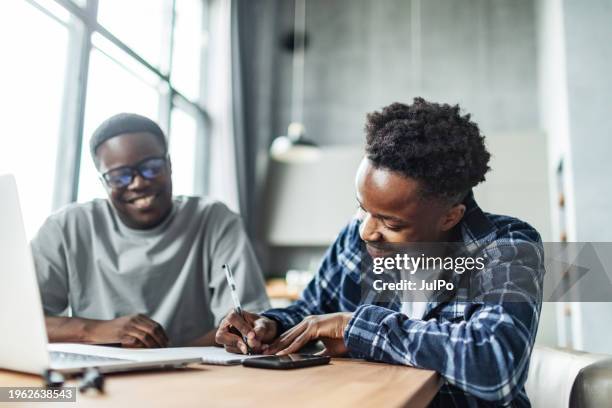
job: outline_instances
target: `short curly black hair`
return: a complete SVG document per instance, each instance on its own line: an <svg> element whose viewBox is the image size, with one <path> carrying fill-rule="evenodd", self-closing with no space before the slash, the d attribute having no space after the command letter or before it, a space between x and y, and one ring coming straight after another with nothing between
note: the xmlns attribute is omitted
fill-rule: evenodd
<svg viewBox="0 0 612 408"><path fill-rule="evenodd" d="M375 166L391 170L420 182L423 197L435 197L450 200L461 200L472 187L485 180L485 174L490 169L488 165L490 157L477 124L471 121L469 113L462 116L458 105L441 104L429 102L417 96L412 105L394 103L378 111L368 114L365 128L366 134L366 155Z"/></svg>
<svg viewBox="0 0 612 408"><path fill-rule="evenodd" d="M97 168L99 159L97 156L97 148L109 139L122 134L142 132L147 133L157 140L162 148L167 152L168 148L166 139L162 130L157 123L147 117L133 113L119 113L105 120L94 132L90 140L90 152Z"/></svg>

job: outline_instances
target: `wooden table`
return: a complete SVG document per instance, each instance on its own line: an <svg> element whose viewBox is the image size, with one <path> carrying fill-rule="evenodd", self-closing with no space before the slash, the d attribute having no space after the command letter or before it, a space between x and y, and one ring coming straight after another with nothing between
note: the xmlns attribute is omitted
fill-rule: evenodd
<svg viewBox="0 0 612 408"><path fill-rule="evenodd" d="M330 406L339 407L396 407L401 406L424 407L433 399L441 384L441 379L436 372L408 367L346 359L333 359L329 365L295 370L280 371L231 366L192 365L186 369L162 372L132 373L109 375L106 379L106 393L100 396L95 393L77 394L77 403L46 403L52 407L157 407L234 407L255 406L280 407L311 406L321 408ZM42 383L39 377L0 370L0 386L8 387L27 386L38 386ZM23 408L29 403L18 402L12 404L0 403L0 407L11 406ZM30 406L42 406L41 402ZM66 385L76 385L71 382Z"/></svg>

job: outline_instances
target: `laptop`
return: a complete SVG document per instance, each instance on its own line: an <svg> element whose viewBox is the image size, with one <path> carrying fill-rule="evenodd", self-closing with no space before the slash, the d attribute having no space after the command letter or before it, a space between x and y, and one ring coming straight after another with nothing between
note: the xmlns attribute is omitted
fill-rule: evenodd
<svg viewBox="0 0 612 408"><path fill-rule="evenodd" d="M51 369L64 374L77 374L92 366L105 373L181 367L189 363L201 363L201 358L176 358L170 353L164 353L164 349L154 350L140 350L77 344L48 344L41 299L30 248L25 232L15 179L12 175L1 175L0 180L0 354L0 368L42 375L46 370Z"/></svg>

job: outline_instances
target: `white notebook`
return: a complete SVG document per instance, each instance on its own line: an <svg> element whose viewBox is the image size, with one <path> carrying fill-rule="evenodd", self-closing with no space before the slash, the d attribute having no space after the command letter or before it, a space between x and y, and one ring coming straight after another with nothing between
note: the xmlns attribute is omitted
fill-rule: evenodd
<svg viewBox="0 0 612 408"><path fill-rule="evenodd" d="M189 347L138 349L99 346L71 343L52 343L47 347L51 351L56 351L85 354L89 354L107 357L118 358L140 361L167 359L196 358L200 358L203 364L226 365L231 365L240 364L244 359L263 357L260 355L243 355L230 353L219 347Z"/></svg>
<svg viewBox="0 0 612 408"><path fill-rule="evenodd" d="M177 348L154 349L145 349L141 351L157 355L158 352L170 358L201 358L203 364L228 365L240 364L246 359L261 357L263 355L245 355L230 353L223 348L219 347L175 347Z"/></svg>

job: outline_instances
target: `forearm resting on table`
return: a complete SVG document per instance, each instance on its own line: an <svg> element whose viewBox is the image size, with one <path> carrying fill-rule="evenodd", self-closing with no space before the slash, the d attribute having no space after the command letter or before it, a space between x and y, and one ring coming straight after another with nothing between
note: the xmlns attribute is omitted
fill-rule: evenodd
<svg viewBox="0 0 612 408"><path fill-rule="evenodd" d="M46 328L50 342L100 342L105 340L95 338L92 327L103 321L97 320L73 317L51 316L46 316L45 319Z"/></svg>

